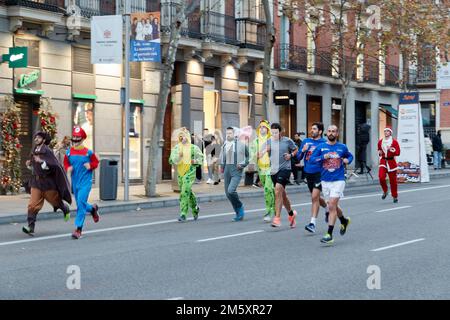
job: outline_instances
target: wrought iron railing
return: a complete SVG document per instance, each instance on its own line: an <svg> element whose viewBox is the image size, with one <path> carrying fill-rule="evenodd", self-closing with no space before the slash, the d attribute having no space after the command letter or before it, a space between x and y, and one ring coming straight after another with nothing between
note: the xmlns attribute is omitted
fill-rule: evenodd
<svg viewBox="0 0 450 320"><path fill-rule="evenodd" d="M282 70L287 70L303 72L307 72L307 56L308 58L307 49L304 47L286 44L281 44L276 46L275 47L275 68Z"/></svg>
<svg viewBox="0 0 450 320"><path fill-rule="evenodd" d="M235 17L211 11L207 11L203 14L202 25L202 31L204 38L220 42L224 42L231 45L237 44L236 29L236 24Z"/></svg>
<svg viewBox="0 0 450 320"><path fill-rule="evenodd" d="M327 76L331 76L332 74L332 54L328 52L318 51L317 51L315 55L315 73L320 75Z"/></svg>
<svg viewBox="0 0 450 320"><path fill-rule="evenodd" d="M398 66L386 65L385 66L385 85L387 86L398 87L399 85L400 73L399 68Z"/></svg>
<svg viewBox="0 0 450 320"><path fill-rule="evenodd" d="M374 84L379 84L379 63L377 62L365 61L364 64L364 82L366 82Z"/></svg>
<svg viewBox="0 0 450 320"><path fill-rule="evenodd" d="M4 3L8 6L22 6L31 8L36 9L44 10L54 12L64 12L65 2L64 0L5 0Z"/></svg>
<svg viewBox="0 0 450 320"><path fill-rule="evenodd" d="M258 22L251 20L243 18L236 19L237 37L237 41L242 48L247 48L259 50L264 50L264 46L266 41L266 27L264 23Z"/></svg>

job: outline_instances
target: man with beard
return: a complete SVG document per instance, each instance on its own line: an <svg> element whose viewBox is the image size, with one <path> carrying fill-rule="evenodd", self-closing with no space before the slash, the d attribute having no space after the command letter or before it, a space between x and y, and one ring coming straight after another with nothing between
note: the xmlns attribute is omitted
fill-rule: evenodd
<svg viewBox="0 0 450 320"><path fill-rule="evenodd" d="M42 208L45 200L53 206L55 212L60 208L64 214L64 220L67 222L70 218L70 209L68 205L64 204L63 199L70 204L72 201L67 177L63 169L52 151L48 146L51 140L50 136L45 132L40 131L35 134L34 140L35 146L32 152L31 159L26 162L27 167L32 170L32 174L30 182L31 196L28 206L28 226L23 226L22 231L28 235L33 236L35 231L35 224L37 215Z"/></svg>
<svg viewBox="0 0 450 320"><path fill-rule="evenodd" d="M247 146L238 139L239 134L237 129L230 127L228 127L226 131L226 141L222 147L221 156L221 169L224 174L224 180L225 192L227 197L231 203L236 215L233 219L235 222L243 220L245 214L243 205L239 198L237 191L238 186L241 180L244 168L249 164L249 151Z"/></svg>
<svg viewBox="0 0 450 320"><path fill-rule="evenodd" d="M387 197L388 187L386 181L386 174L388 175L391 187L391 193L393 198L393 202L396 203L398 202L397 184L397 163L395 157L400 156L400 148L399 144L396 140L392 138L392 130L389 126L384 129L385 138L379 140L378 145L378 152L380 157L379 170L379 178L380 184L383 190L382 200L383 200Z"/></svg>
<svg viewBox="0 0 450 320"><path fill-rule="evenodd" d="M97 157L93 151L86 148L83 144L87 136L84 130L81 127L77 126L73 128L72 137L73 146L67 151L64 160L64 166L68 174L71 178L72 187L72 191L75 197L77 205L77 214L75 222L76 229L72 234L72 239L80 239L82 235L82 231L85 219L86 212L90 212L95 223L99 222L98 207L96 204L92 205L88 203L88 199L92 186L93 171L98 167L99 162Z"/></svg>
<svg viewBox="0 0 450 320"><path fill-rule="evenodd" d="M320 163L322 167L321 174L321 181L323 193L328 203L329 210L328 233L321 239L321 243L330 244L334 243L333 236L333 231L337 216L341 222L340 231L341 236L345 234L351 221L350 218L345 218L342 212L338 210L339 201L343 196L343 192L345 188L345 165L349 164L353 161L353 156L349 151L346 145L338 142L337 140L339 133L337 126L333 125L328 127L327 134L328 141L320 145L316 148L311 156L311 163Z"/></svg>

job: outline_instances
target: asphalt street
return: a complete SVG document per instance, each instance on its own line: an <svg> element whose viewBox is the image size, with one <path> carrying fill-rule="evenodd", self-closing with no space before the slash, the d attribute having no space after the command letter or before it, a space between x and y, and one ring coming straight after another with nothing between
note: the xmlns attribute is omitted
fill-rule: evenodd
<svg viewBox="0 0 450 320"><path fill-rule="evenodd" d="M264 201L262 197L244 199L247 213L243 222L232 222L233 213L230 204L225 201L202 204L199 221L176 222L179 209L175 207L103 215L97 225L88 216L83 239L73 241L69 235L73 230L73 217L67 224L62 220L37 221L36 236L32 238L22 233L20 225L0 225L0 299L263 299L450 299L450 178L444 178L425 184L400 185L399 203L394 204L390 197L383 201L378 186L357 187L347 190L341 204L345 214L353 220L346 235L339 236L339 221L334 233L335 245L323 246L319 241L327 229L322 208L318 220L318 232L312 236L303 229L310 219L310 199L307 193L291 193L290 198L299 214L296 229L290 229L287 220L287 212L283 211L282 228L273 228L263 221ZM69 289L66 282L73 274L71 265L80 270L80 289ZM368 289L368 279L374 276L372 269L377 271L377 289Z"/></svg>

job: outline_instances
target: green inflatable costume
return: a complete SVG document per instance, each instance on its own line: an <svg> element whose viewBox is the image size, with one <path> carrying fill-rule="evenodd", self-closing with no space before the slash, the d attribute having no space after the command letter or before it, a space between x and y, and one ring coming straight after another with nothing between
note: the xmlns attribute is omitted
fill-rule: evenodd
<svg viewBox="0 0 450 320"><path fill-rule="evenodd" d="M266 144L266 142L271 136L271 131L269 122L265 120L262 120L256 130L257 135L251 147L251 163L256 164L260 180L264 188L266 211L264 218L265 222L270 222L275 213L275 200L274 187L273 182L271 177L270 158L268 153L266 152L261 157L262 149ZM260 132L263 127L263 133Z"/></svg>
<svg viewBox="0 0 450 320"><path fill-rule="evenodd" d="M197 200L193 191L192 190L192 186L195 180L197 166L201 166L203 162L203 154L198 146L191 144L191 139L189 131L185 128L181 128L177 135L177 144L171 152L169 160L169 164L177 166L178 183L180 188L180 214L179 221L185 221L190 207L195 221L197 220L199 212L199 208L197 204Z"/></svg>

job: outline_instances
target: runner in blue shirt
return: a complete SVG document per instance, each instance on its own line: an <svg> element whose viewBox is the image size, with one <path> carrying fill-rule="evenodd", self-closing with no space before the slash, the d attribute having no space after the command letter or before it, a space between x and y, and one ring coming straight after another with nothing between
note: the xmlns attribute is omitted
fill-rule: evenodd
<svg viewBox="0 0 450 320"><path fill-rule="evenodd" d="M321 243L330 244L334 242L332 235L337 216L341 223L340 234L344 235L351 221L350 218L345 218L341 211L338 211L338 207L339 199L343 197L343 192L345 188L345 165L349 164L353 161L353 156L349 151L346 145L338 142L339 129L334 125L328 126L327 135L328 141L317 146L310 158L311 162L321 164L321 177L323 194L327 200L329 209L329 220L328 233L321 239Z"/></svg>
<svg viewBox="0 0 450 320"><path fill-rule="evenodd" d="M316 222L318 215L320 206L326 209L325 218L326 223L328 223L328 209L326 201L320 196L322 190L321 179L321 167L320 163L310 161L312 154L318 145L326 142L326 139L322 138L324 127L323 123L319 122L312 123L310 134L311 138L308 138L303 141L300 147L300 151L297 155L298 161L304 160L304 170L307 183L312 198L311 215L311 221L305 228L308 232L315 233L316 231Z"/></svg>

